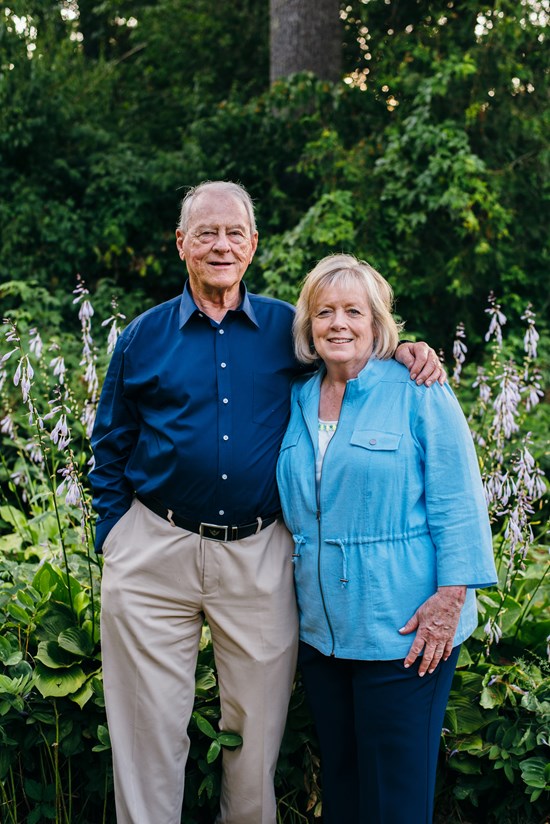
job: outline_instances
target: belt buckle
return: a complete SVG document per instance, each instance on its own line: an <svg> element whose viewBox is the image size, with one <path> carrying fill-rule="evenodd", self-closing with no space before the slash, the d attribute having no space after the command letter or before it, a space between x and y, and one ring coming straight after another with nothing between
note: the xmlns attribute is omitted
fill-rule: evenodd
<svg viewBox="0 0 550 824"><path fill-rule="evenodd" d="M199 534L201 538L205 538L216 541L224 542L228 542L228 531L230 527L226 525L213 524L202 522L199 527Z"/></svg>

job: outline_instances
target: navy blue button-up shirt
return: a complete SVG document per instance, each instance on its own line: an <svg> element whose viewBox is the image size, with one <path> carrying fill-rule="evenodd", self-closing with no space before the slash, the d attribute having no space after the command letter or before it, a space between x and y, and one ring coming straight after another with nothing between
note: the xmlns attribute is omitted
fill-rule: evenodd
<svg viewBox="0 0 550 824"><path fill-rule="evenodd" d="M150 309L130 323L119 338L104 383L92 439L96 466L90 474L98 520L96 532L96 549L100 550L109 530L129 508L134 494L153 497L180 515L193 521L220 524L245 524L275 512L280 508L275 477L278 450L289 418L290 383L303 369L294 358L291 333L293 306L274 299L248 294L243 284L240 308L228 312L219 324L198 309L186 284L182 296Z"/></svg>

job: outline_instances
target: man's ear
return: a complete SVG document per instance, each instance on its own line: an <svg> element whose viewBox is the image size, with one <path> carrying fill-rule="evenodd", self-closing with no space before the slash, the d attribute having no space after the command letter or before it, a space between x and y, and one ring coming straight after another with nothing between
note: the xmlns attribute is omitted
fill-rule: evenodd
<svg viewBox="0 0 550 824"><path fill-rule="evenodd" d="M258 232L256 231L253 235L251 239L252 252L250 257L249 264L251 263L254 257L257 248L258 242Z"/></svg>
<svg viewBox="0 0 550 824"><path fill-rule="evenodd" d="M185 254L183 249L183 245L185 237L185 235L179 227L176 231L176 246L178 250L179 256L182 261L185 259Z"/></svg>

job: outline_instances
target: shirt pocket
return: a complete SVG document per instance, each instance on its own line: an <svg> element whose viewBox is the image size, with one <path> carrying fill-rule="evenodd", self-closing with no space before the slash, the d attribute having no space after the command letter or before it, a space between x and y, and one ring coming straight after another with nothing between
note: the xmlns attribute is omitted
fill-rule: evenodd
<svg viewBox="0 0 550 824"><path fill-rule="evenodd" d="M373 452L398 452L403 435L398 433L394 433L368 429L369 430L355 430L352 434L350 441L351 445L359 446Z"/></svg>
<svg viewBox="0 0 550 824"><path fill-rule="evenodd" d="M288 420L290 404L290 395L289 380L284 377L272 374L254 373L253 380L253 419L255 423L266 426L275 428L285 426Z"/></svg>

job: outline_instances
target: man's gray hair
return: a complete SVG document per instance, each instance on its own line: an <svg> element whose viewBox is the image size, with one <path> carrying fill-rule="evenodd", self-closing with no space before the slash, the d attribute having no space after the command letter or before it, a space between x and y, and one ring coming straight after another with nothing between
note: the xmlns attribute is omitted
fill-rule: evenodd
<svg viewBox="0 0 550 824"><path fill-rule="evenodd" d="M244 187L240 184L227 181L205 181L189 189L182 201L179 220L178 227L183 233L187 232L189 222L189 218L193 203L195 198L203 192L211 190L232 195L242 202L245 207L249 220L251 235L256 232L256 224L254 212L254 205L251 197Z"/></svg>

